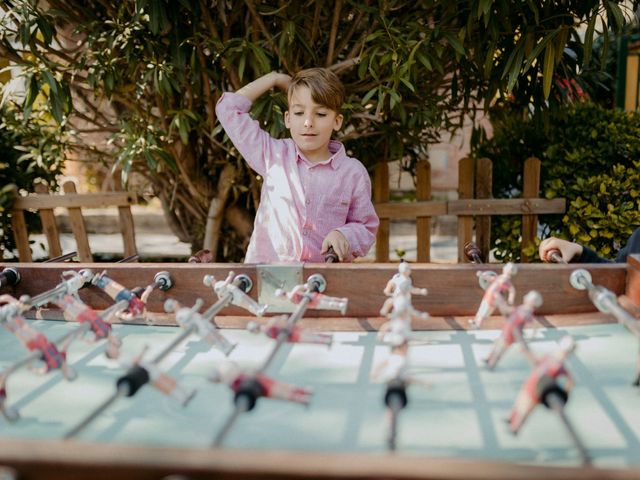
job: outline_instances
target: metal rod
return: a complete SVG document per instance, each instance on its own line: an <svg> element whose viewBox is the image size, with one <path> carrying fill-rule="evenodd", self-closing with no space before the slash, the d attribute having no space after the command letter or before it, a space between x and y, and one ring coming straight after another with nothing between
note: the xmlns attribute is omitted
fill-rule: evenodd
<svg viewBox="0 0 640 480"><path fill-rule="evenodd" d="M563 264L567 264L567 263L563 258L559 250L555 249L553 250L552 250L547 253L547 257L552 263Z"/></svg>
<svg viewBox="0 0 640 480"><path fill-rule="evenodd" d="M69 439L74 437L87 427L92 421L100 415L119 398L127 395L128 391L128 387L123 384L109 397L77 425L66 433L63 438L65 439Z"/></svg>
<svg viewBox="0 0 640 480"><path fill-rule="evenodd" d="M56 257L51 258L42 262L43 263L50 263L63 262L76 256L77 256L77 252L73 251Z"/></svg>
<svg viewBox="0 0 640 480"><path fill-rule="evenodd" d="M388 446L390 451L396 451L397 442L398 422L399 412L403 409L402 400L396 395L391 395L388 401L389 403L388 407L390 416L390 425L388 441Z"/></svg>
<svg viewBox="0 0 640 480"><path fill-rule="evenodd" d="M249 410L249 400L243 395L236 397L234 410L228 418L222 428L217 435L213 441L212 446L219 447L223 442L225 438L240 415L241 414Z"/></svg>
<svg viewBox="0 0 640 480"><path fill-rule="evenodd" d="M92 270L84 269L78 272L71 278L62 282L52 289L30 298L24 303L30 307L37 307L47 304L53 298L69 293L75 293L89 282L93 276Z"/></svg>
<svg viewBox="0 0 640 480"><path fill-rule="evenodd" d="M194 332L195 328L193 324L183 330L180 334L174 338L170 344L169 344L151 360L151 364L156 364L163 360L167 355L181 343L190 335Z"/></svg>
<svg viewBox="0 0 640 480"><path fill-rule="evenodd" d="M550 409L551 409L557 413L563 424L569 433L582 459L583 465L587 466L591 464L591 458L579 436L566 416L564 409L565 403L563 399L555 393L549 393L546 399Z"/></svg>
<svg viewBox="0 0 640 480"><path fill-rule="evenodd" d="M134 254L134 255L129 256L117 261L117 262L114 263L131 263L136 262L139 260L139 256L138 254Z"/></svg>

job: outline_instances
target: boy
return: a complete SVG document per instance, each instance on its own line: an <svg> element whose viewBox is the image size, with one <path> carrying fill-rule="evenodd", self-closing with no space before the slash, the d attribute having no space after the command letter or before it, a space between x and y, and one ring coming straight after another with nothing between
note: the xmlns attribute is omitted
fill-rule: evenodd
<svg viewBox="0 0 640 480"><path fill-rule="evenodd" d="M327 69L314 68L300 71L292 78L285 74L271 72L246 85L235 93L224 93L216 106L217 116L228 136L248 163L264 180L253 232L245 259L246 263L291 262L321 262L331 246L342 262L356 257L366 255L374 240L379 221L371 202L371 183L366 169L358 160L348 157L342 144L330 139L333 132L342 127L343 115L339 113L345 97L344 88L337 76ZM291 139L273 139L248 114L253 101L274 86L287 91L289 107L284 116L286 126L291 132Z"/></svg>
<svg viewBox="0 0 640 480"><path fill-rule="evenodd" d="M610 261L597 255L594 251L579 244L553 237L549 237L541 242L539 249L539 253L540 259L544 262L549 262L548 254L554 250L558 250L566 263L609 263ZM640 253L640 228L636 229L628 240L624 248L620 250L616 258L617 263L626 263L628 254L635 254Z"/></svg>

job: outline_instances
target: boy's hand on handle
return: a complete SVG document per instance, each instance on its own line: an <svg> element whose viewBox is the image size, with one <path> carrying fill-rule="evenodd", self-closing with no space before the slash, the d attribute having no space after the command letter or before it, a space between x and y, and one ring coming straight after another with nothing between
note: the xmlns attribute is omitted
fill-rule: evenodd
<svg viewBox="0 0 640 480"><path fill-rule="evenodd" d="M583 248L581 245L554 237L549 237L541 242L539 249L539 257L544 262L552 262L549 254L555 250L560 252L563 260L568 263L574 258L582 254Z"/></svg>
<svg viewBox="0 0 640 480"><path fill-rule="evenodd" d="M341 262L343 262L348 255L350 251L350 246L348 241L344 235L337 230L333 230L327 235L323 241L321 249L321 254L326 254L331 246Z"/></svg>

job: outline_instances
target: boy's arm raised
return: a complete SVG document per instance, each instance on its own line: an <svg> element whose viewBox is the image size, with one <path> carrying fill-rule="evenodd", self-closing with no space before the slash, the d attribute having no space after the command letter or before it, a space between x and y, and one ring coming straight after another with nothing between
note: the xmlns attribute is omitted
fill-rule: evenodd
<svg viewBox="0 0 640 480"><path fill-rule="evenodd" d="M291 79L288 75L272 72L244 86L234 94L226 93L221 96L216 106L216 115L228 136L242 156L254 171L261 175L265 175L268 168L268 158L278 158L278 155L273 155L273 148L277 149L280 141L273 138L261 128L260 123L249 116L249 111L254 100L274 86L287 89Z"/></svg>
<svg viewBox="0 0 640 480"><path fill-rule="evenodd" d="M285 91L286 91L292 78L289 75L276 72L271 72L251 82L238 90L236 93L242 95L247 98L253 103L257 99L266 92L272 88L277 87Z"/></svg>

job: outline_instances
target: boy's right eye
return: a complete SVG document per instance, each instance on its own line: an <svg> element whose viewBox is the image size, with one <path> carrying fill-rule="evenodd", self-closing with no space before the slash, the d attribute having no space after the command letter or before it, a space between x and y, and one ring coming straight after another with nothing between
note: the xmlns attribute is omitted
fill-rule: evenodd
<svg viewBox="0 0 640 480"><path fill-rule="evenodd" d="M300 116L303 115L303 112L301 111L295 111L292 113L296 116Z"/></svg>

